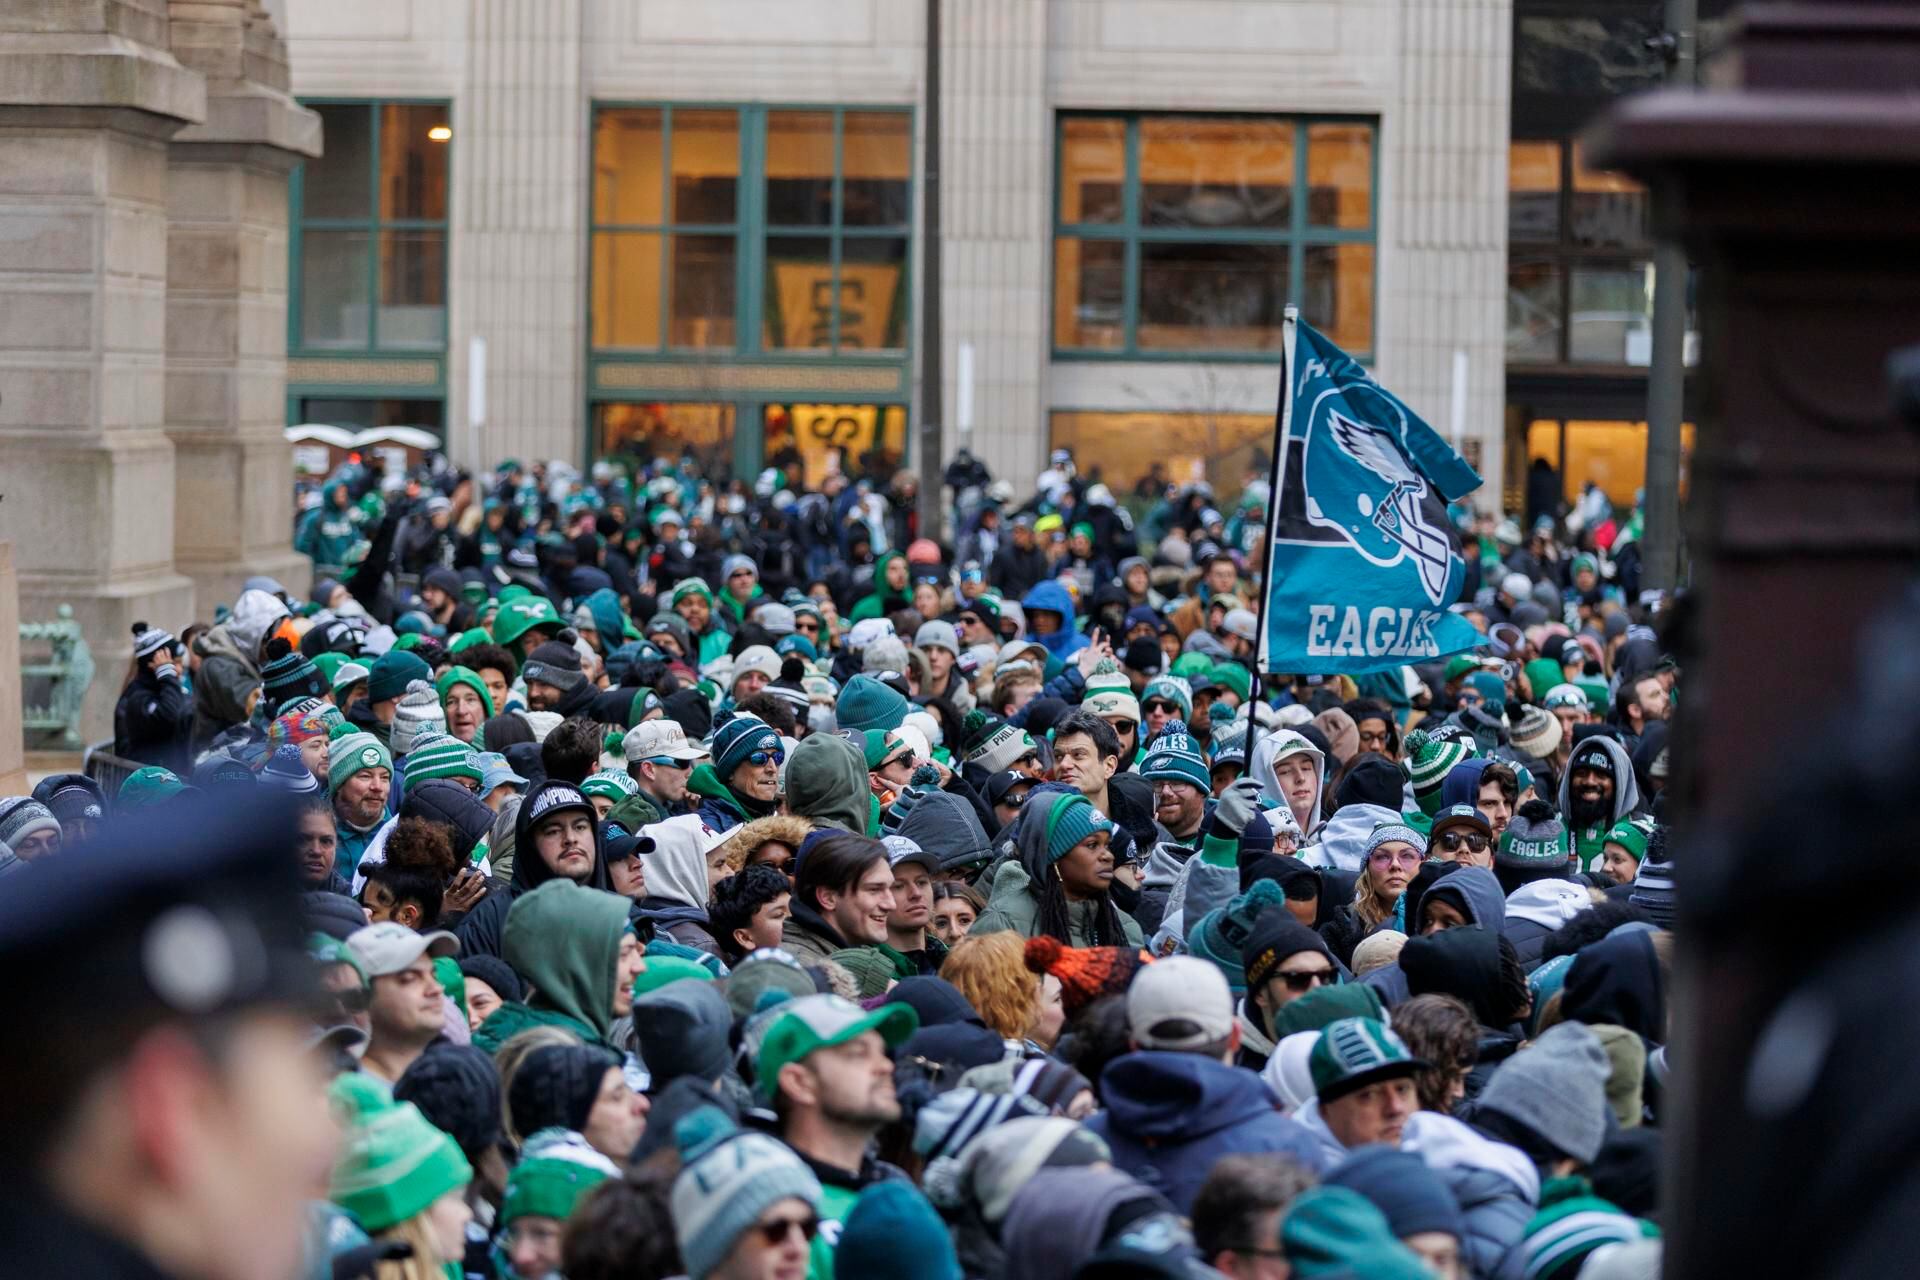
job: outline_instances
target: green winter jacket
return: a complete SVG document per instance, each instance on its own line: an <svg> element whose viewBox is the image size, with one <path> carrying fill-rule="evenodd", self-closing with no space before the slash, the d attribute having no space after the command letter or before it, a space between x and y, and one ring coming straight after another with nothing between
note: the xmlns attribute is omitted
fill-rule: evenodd
<svg viewBox="0 0 1920 1280"><path fill-rule="evenodd" d="M808 820L817 827L830 827L859 834L878 835L878 805L872 794L864 756L848 740L836 734L814 734L800 742L788 762L785 782L788 811Z"/></svg>
<svg viewBox="0 0 1920 1280"><path fill-rule="evenodd" d="M474 1043L492 1053L514 1033L536 1025L561 1025L609 1048L621 937L628 931L630 901L618 895L557 878L520 894L508 910L502 938L502 958L534 989L523 1006L506 1005L489 1017L474 1037Z"/></svg>
<svg viewBox="0 0 1920 1280"><path fill-rule="evenodd" d="M335 483L323 495L321 505L303 516L294 540L294 549L309 556L316 567L338 570L346 565L349 551L358 539L358 527L352 517L352 506L336 507L332 501L335 492L347 492L346 484Z"/></svg>
<svg viewBox="0 0 1920 1280"><path fill-rule="evenodd" d="M1030 877L1018 858L1010 858L1001 865L994 878L987 907L969 931L970 935L1010 930L1029 938L1037 935L1038 903ZM1090 902L1068 903L1070 945L1077 947L1094 947L1095 904ZM1119 916L1130 945L1140 946L1144 937L1137 923L1122 911Z"/></svg>
<svg viewBox="0 0 1920 1280"><path fill-rule="evenodd" d="M891 561L905 559L901 552L893 551L882 555L874 565L874 591L856 602L849 615L849 622L881 617L890 610L911 607L911 598L908 589L893 591L886 584L886 571Z"/></svg>

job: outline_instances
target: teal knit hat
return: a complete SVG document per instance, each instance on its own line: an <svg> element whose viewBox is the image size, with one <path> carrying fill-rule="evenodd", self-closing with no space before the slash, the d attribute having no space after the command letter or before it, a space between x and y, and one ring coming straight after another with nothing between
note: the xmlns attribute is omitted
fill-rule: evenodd
<svg viewBox="0 0 1920 1280"><path fill-rule="evenodd" d="M1189 953L1212 963L1223 972L1235 996L1244 995L1246 986L1242 954L1259 916L1270 908L1285 908L1285 892L1273 880L1259 880L1225 905L1207 913L1190 929L1187 941Z"/></svg>
<svg viewBox="0 0 1920 1280"><path fill-rule="evenodd" d="M432 1125L412 1103L396 1103L387 1086L369 1075L351 1071L336 1077L329 1096L344 1125L343 1147L330 1181L329 1198L348 1213L369 1233L379 1233L414 1218L446 1193L466 1186L474 1172L454 1139Z"/></svg>
<svg viewBox="0 0 1920 1280"><path fill-rule="evenodd" d="M1275 1042L1288 1035L1304 1031L1317 1031L1345 1018L1363 1017L1378 1021L1384 1018L1385 1006L1375 988L1365 983L1352 982L1319 987L1281 1007L1272 1018Z"/></svg>
<svg viewBox="0 0 1920 1280"><path fill-rule="evenodd" d="M1208 763L1182 721L1176 719L1168 723L1161 733L1153 738L1137 772L1150 781L1161 780L1190 783L1204 795L1211 795L1211 775Z"/></svg>
<svg viewBox="0 0 1920 1280"><path fill-rule="evenodd" d="M902 694L872 676L862 673L849 680L839 696L836 706L836 717L839 728L860 731L871 729L891 731L900 728L909 710L908 701Z"/></svg>
<svg viewBox="0 0 1920 1280"><path fill-rule="evenodd" d="M1440 803L1442 785L1447 774L1457 765L1474 754L1464 743L1453 740L1436 740L1422 730L1415 730L1406 737L1403 768L1410 781L1420 810L1430 815L1436 813Z"/></svg>
<svg viewBox="0 0 1920 1280"><path fill-rule="evenodd" d="M434 679L431 669L424 660L411 652L395 649L383 654L371 664L367 684L367 699L374 703L400 698L405 693L410 683L416 680L430 682Z"/></svg>
<svg viewBox="0 0 1920 1280"><path fill-rule="evenodd" d="M1318 1186L1296 1197L1281 1219L1279 1232L1282 1251L1296 1277L1365 1276L1373 1280L1416 1280L1433 1274L1413 1252L1398 1242L1384 1213L1362 1194L1343 1186Z"/></svg>
<svg viewBox="0 0 1920 1280"><path fill-rule="evenodd" d="M1189 682L1182 677L1169 674L1163 674L1150 679L1144 687L1141 696L1142 703L1155 697L1173 702L1178 709L1179 716L1183 721L1192 718L1192 691Z"/></svg>
<svg viewBox="0 0 1920 1280"><path fill-rule="evenodd" d="M1614 825L1605 835L1604 842L1618 844L1627 850L1637 862L1644 860L1648 843L1654 828L1653 820L1649 817L1623 819Z"/></svg>
<svg viewBox="0 0 1920 1280"><path fill-rule="evenodd" d="M405 761L404 790L409 793L426 781L438 778L466 778L478 785L482 780L483 774L475 753L468 745L449 735L437 733L417 742Z"/></svg>
<svg viewBox="0 0 1920 1280"><path fill-rule="evenodd" d="M1219 662L1212 667L1208 674L1214 685L1234 691L1243 704L1251 697L1252 677L1246 668L1238 663L1228 662Z"/></svg>
<svg viewBox="0 0 1920 1280"><path fill-rule="evenodd" d="M845 1218L834 1254L835 1275L860 1276L887 1276L895 1280L960 1280L964 1274L957 1258L953 1235L925 1195L910 1182L888 1179L864 1189Z"/></svg>
<svg viewBox="0 0 1920 1280"><path fill-rule="evenodd" d="M393 766L392 757L386 746L370 733L357 730L332 739L329 746L328 784L330 793L337 793L341 786L355 773L372 768L384 768L391 774Z"/></svg>
<svg viewBox="0 0 1920 1280"><path fill-rule="evenodd" d="M1049 863L1057 863L1081 842L1097 832L1111 833L1115 828L1113 823L1095 809L1084 795L1077 793L1061 793L1053 801L1046 819L1046 837Z"/></svg>
<svg viewBox="0 0 1920 1280"><path fill-rule="evenodd" d="M134 771L123 782L115 800L116 812L124 813L137 809L160 804L185 789L185 785L177 775L161 766L146 766Z"/></svg>

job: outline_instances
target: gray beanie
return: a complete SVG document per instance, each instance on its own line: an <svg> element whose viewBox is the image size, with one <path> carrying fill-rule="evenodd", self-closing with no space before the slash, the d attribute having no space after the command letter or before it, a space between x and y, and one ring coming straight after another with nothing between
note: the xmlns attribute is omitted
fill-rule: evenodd
<svg viewBox="0 0 1920 1280"><path fill-rule="evenodd" d="M1606 1086L1612 1065L1598 1038L1581 1023L1561 1023L1552 1027L1501 1065L1494 1073L1479 1098L1478 1105L1521 1123L1563 1154L1590 1165L1599 1152L1605 1136L1607 1105Z"/></svg>

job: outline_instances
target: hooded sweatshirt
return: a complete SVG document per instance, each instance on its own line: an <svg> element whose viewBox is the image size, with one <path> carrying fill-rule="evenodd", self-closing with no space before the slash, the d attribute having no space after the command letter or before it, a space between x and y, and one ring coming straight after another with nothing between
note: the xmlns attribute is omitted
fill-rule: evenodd
<svg viewBox="0 0 1920 1280"><path fill-rule="evenodd" d="M711 931L706 905L709 898L707 862L697 846L700 823L692 816L674 820L677 827L692 827L692 832L671 830L661 823L638 833L656 840L655 850L644 857L647 894L633 913L675 941L717 955L720 951Z"/></svg>
<svg viewBox="0 0 1920 1280"><path fill-rule="evenodd" d="M1575 746L1560 780L1557 798L1559 811L1567 822L1574 842L1579 869L1584 871L1595 870L1603 853L1606 833L1619 821L1637 813L1640 808L1639 790L1631 760L1625 747L1606 735L1593 735ZM1614 784L1612 813L1596 825L1575 828L1571 801L1571 778L1577 759L1592 752L1595 745L1606 753Z"/></svg>
<svg viewBox="0 0 1920 1280"><path fill-rule="evenodd" d="M1439 805L1442 810L1457 805L1477 806L1481 777L1487 767L1496 762L1489 758L1477 756L1463 761L1448 772L1442 783Z"/></svg>
<svg viewBox="0 0 1920 1280"><path fill-rule="evenodd" d="M626 899L608 892L583 888L570 882L551 880L514 900L504 925L503 957L533 990L525 1003L504 1003L473 1035L473 1044L493 1054L513 1035L535 1026L558 1025L574 1032L588 1043L609 1045L619 952L630 905Z"/></svg>
<svg viewBox="0 0 1920 1280"><path fill-rule="evenodd" d="M1249 774L1260 784L1266 804L1289 807L1301 829L1303 842L1317 840L1325 821L1320 814L1320 800L1325 786L1325 755L1303 736L1288 729L1262 734L1255 744L1249 763ZM1310 756L1315 768L1315 785L1313 795L1303 815L1283 791L1277 779L1276 766L1280 760L1302 754Z"/></svg>
<svg viewBox="0 0 1920 1280"><path fill-rule="evenodd" d="M1350 804L1340 809L1322 826L1316 843L1301 850L1297 856L1309 866L1330 868L1357 873L1362 869L1366 842L1377 825L1402 820L1399 813L1381 806L1368 804Z"/></svg>
<svg viewBox="0 0 1920 1280"><path fill-rule="evenodd" d="M911 598L905 589L896 592L887 585L886 572L890 563L897 560L904 562L904 556L899 551L890 551L879 557L874 566L873 582L875 587L871 593L856 602L848 617L850 622L858 622L870 618L879 618L891 611L911 607Z"/></svg>
<svg viewBox="0 0 1920 1280"><path fill-rule="evenodd" d="M1021 602L1030 628L1035 610L1048 611L1058 615L1061 624L1054 632L1043 635L1029 631L1029 638L1041 644L1055 660L1064 661L1089 645L1088 639L1076 629L1073 600L1064 585L1055 580L1047 579L1037 584L1026 593Z"/></svg>
<svg viewBox="0 0 1920 1280"><path fill-rule="evenodd" d="M987 907L969 932L978 933L1010 930L1030 938L1037 935L1039 904L1036 886L1044 884L1053 864L1047 846L1047 814L1051 803L1033 804L1033 795L1044 794L1037 787L1023 807L1014 829L1015 856L1002 863L994 875ZM1068 902L1069 946L1082 947L1097 945L1094 933L1098 902ZM1122 912L1119 916L1128 946L1140 946L1143 936L1137 923ZM1056 793L1065 791L1056 784L1049 784Z"/></svg>
<svg viewBox="0 0 1920 1280"><path fill-rule="evenodd" d="M873 835L878 831L877 804L873 799L864 757L851 742L837 734L812 734L800 743L788 760L785 779L787 810L810 821L815 828L828 827L863 835Z"/></svg>
<svg viewBox="0 0 1920 1280"><path fill-rule="evenodd" d="M1330 1166L1316 1138L1280 1111L1273 1093L1255 1073L1194 1053L1142 1050L1123 1055L1109 1063L1099 1081L1105 1109L1086 1119L1086 1128L1109 1143L1113 1164L1164 1195L1182 1215L1190 1215L1197 1192L1215 1163L1223 1156L1237 1154L1284 1154L1317 1173Z"/></svg>
<svg viewBox="0 0 1920 1280"><path fill-rule="evenodd" d="M1496 934L1502 932L1505 920L1506 902L1494 873L1486 868L1475 866L1462 866L1431 885L1422 899L1422 912L1427 901L1444 900L1461 912L1470 924L1481 926ZM1416 930L1420 927L1420 922L1409 921Z"/></svg>
<svg viewBox="0 0 1920 1280"><path fill-rule="evenodd" d="M473 909L454 931L461 944L461 956L480 954L502 956L504 927L513 902L528 891L557 878L537 849L530 833L530 801L538 791L538 786L525 796L515 816L511 879L505 892L495 892ZM594 864L584 885L604 891L610 888L599 824L595 824Z"/></svg>

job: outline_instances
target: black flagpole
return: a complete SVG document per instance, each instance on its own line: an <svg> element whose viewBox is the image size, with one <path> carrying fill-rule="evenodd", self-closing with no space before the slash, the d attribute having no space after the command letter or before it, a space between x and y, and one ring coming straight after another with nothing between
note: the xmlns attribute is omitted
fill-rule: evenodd
<svg viewBox="0 0 1920 1280"><path fill-rule="evenodd" d="M1266 628L1268 603L1273 585L1269 579L1273 563L1274 534L1281 506L1281 484L1284 478L1290 419L1291 390L1289 353L1296 332L1297 308L1288 303L1283 316L1283 340L1281 354L1281 374L1274 440L1270 465L1268 509L1262 546L1262 563L1256 603L1256 626L1257 648L1252 676L1252 696L1248 706L1249 724L1245 747L1246 761L1245 775L1251 775L1259 728L1257 707L1264 697L1268 647Z"/></svg>

